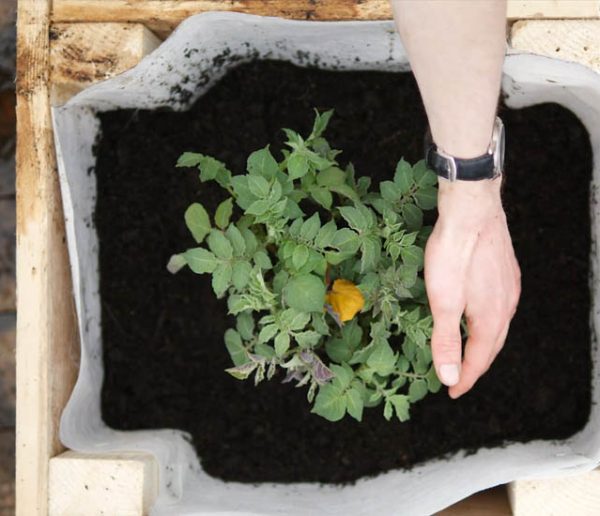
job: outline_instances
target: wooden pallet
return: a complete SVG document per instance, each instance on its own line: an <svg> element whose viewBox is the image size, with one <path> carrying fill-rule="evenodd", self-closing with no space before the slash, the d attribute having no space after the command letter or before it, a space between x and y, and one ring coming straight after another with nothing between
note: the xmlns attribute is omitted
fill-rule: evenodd
<svg viewBox="0 0 600 516"><path fill-rule="evenodd" d="M388 0L20 0L18 18L17 93L17 281L18 285L17 362L17 514L24 516L45 515L106 514L145 514L156 495L157 468L152 457L141 454L87 456L63 450L58 438L58 419L76 380L79 357L78 337L50 116L50 103L62 103L83 87L127 70L158 45L184 18L203 11L224 10L311 20L371 20L392 18ZM509 20L519 20L512 28L513 47L578 60L600 71L600 0L509 0ZM509 487L515 515L568 514L600 514L597 473L551 484L518 482ZM510 515L504 489L479 494L442 513L448 515ZM111 485L106 471L119 472ZM560 500L570 500L567 509Z"/></svg>

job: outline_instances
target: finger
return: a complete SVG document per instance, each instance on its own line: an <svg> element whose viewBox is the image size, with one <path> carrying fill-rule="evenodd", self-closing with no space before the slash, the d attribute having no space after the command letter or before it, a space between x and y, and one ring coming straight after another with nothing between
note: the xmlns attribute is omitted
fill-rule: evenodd
<svg viewBox="0 0 600 516"><path fill-rule="evenodd" d="M503 329L500 334L497 340L490 358L488 366L492 364L503 347L509 330L510 325L510 321L508 321Z"/></svg>
<svg viewBox="0 0 600 516"><path fill-rule="evenodd" d="M493 325L485 324L479 322L469 324L470 334L466 343L459 382L449 389L449 396L455 399L461 396L470 390L476 382L487 370L491 363L490 358L495 349L495 347L500 332L494 330Z"/></svg>
<svg viewBox="0 0 600 516"><path fill-rule="evenodd" d="M434 322L431 340L431 344L433 360L436 371L441 383L447 386L451 386L455 385L459 382L461 365L462 346L462 342L460 330L460 314L444 312L432 315Z"/></svg>

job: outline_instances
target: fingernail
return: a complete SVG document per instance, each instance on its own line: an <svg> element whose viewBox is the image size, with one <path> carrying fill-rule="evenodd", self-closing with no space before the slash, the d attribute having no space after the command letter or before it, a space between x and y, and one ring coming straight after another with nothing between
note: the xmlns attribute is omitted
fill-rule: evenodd
<svg viewBox="0 0 600 516"><path fill-rule="evenodd" d="M444 364L439 367L440 380L444 385L448 386L452 386L457 384L459 380L459 367L455 364Z"/></svg>

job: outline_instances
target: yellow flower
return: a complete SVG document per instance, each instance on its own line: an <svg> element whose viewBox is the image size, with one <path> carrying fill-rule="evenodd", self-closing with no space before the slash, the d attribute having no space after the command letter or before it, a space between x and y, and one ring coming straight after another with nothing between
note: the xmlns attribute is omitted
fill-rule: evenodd
<svg viewBox="0 0 600 516"><path fill-rule="evenodd" d="M364 306L364 298L358 287L348 280L342 279L336 279L333 283L331 290L326 295L326 308L334 317L339 324L353 319L357 313L361 311Z"/></svg>

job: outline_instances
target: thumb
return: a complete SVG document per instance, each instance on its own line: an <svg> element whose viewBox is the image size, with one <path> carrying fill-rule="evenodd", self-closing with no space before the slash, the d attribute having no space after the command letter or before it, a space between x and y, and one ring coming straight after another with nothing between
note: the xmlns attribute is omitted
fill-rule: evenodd
<svg viewBox="0 0 600 516"><path fill-rule="evenodd" d="M450 386L456 385L459 381L460 375L462 348L462 342L460 328L460 315L445 313L433 315L434 322L431 342L433 361L438 377L443 385Z"/></svg>

